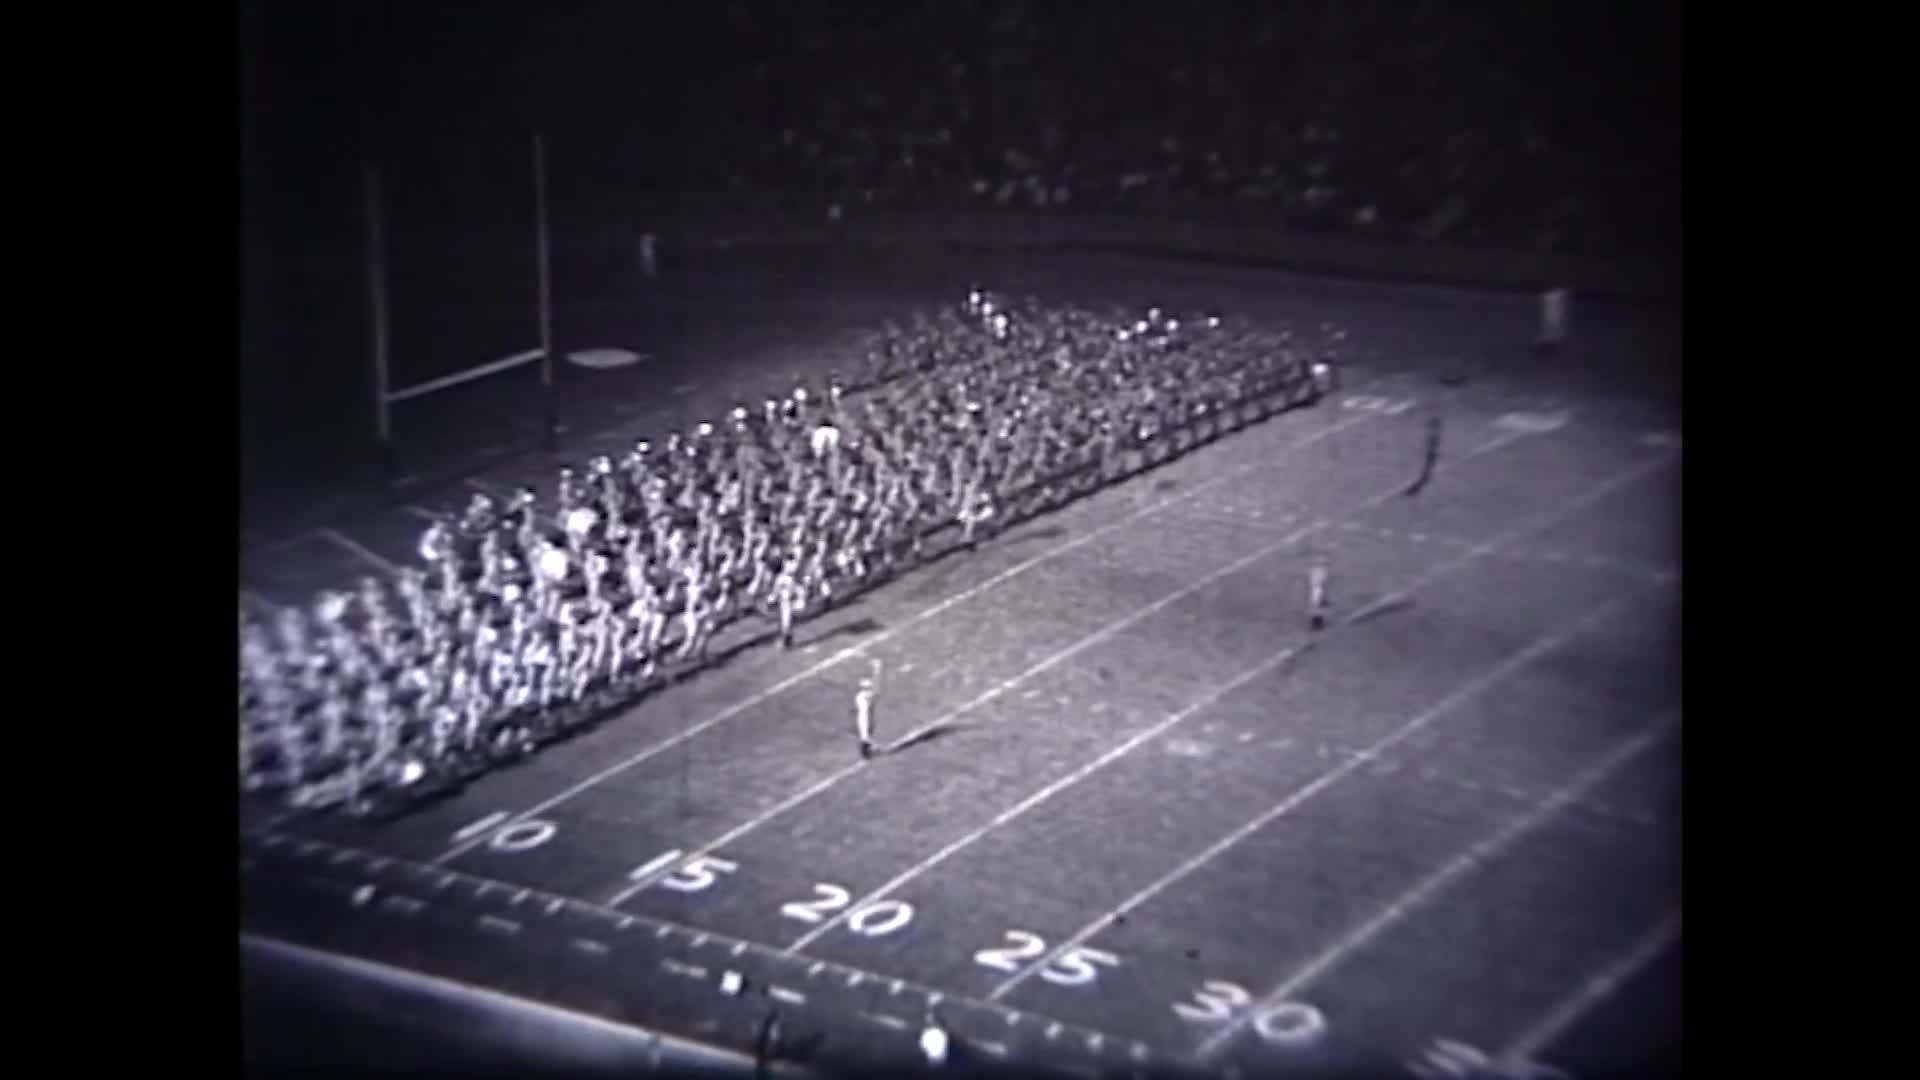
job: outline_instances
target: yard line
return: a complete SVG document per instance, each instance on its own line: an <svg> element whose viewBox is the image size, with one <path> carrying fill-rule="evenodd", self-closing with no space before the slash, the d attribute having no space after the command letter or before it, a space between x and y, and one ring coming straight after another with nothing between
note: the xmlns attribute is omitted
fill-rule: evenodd
<svg viewBox="0 0 1920 1080"><path fill-rule="evenodd" d="M1273 466L1274 460L1270 457L1233 468L1035 555L912 616L879 631L672 736L608 766L514 816L513 825L566 802L610 778L644 762L846 660L855 658L906 630L935 617L999 585L1127 525L1165 509L1252 470ZM1296 452L1340 430L1369 422L1378 414L1357 413L1339 423L1318 429L1286 446L1285 452ZM455 858L483 842L478 838L454 845L433 860L436 865Z"/></svg>
<svg viewBox="0 0 1920 1080"><path fill-rule="evenodd" d="M1263 997L1259 1003L1221 1027L1200 1044L1195 1055L1201 1062L1211 1058L1256 1015L1296 995L1299 990L1330 969L1466 872L1480 866L1523 835L1539 827L1564 807L1580 799L1638 755L1679 728L1679 717L1672 714L1620 744L1543 802L1469 848L1363 924L1318 955Z"/></svg>
<svg viewBox="0 0 1920 1080"><path fill-rule="evenodd" d="M336 529L326 528L318 531L318 535L322 536L360 558L378 567L388 574L397 574L401 569L399 565L377 554Z"/></svg>
<svg viewBox="0 0 1920 1080"><path fill-rule="evenodd" d="M785 951L795 953L846 921L854 913L885 897L987 834L1149 740L1180 723L1242 685L1292 659L1309 646L1304 643L1283 650L1211 690L1195 702L1114 747L1091 762L1053 782L975 830L960 838L852 904L794 941ZM1476 559L1488 556L1529 534L1542 531L1574 515L1644 470L1637 467L1558 511L1472 547L1463 554L1440 563L1412 583L1347 617L1349 623L1367 611L1397 603Z"/></svg>
<svg viewBox="0 0 1920 1080"><path fill-rule="evenodd" d="M1500 1056L1501 1061L1531 1060L1558 1040L1572 1025L1607 998L1680 938L1681 914L1673 910L1626 952L1609 963L1515 1039Z"/></svg>
<svg viewBox="0 0 1920 1080"><path fill-rule="evenodd" d="M1340 518L1322 519L1296 530L1250 554L1212 572L1082 638L948 712L900 737L900 743L910 742L1015 689L1029 679L1059 665L1173 603L1278 552L1331 525ZM707 855L770 821L867 766L865 762L853 762L689 854L686 860ZM1405 484L1399 484L1346 510L1341 518L1353 516L1400 496ZM1504 433L1464 455L1463 461L1492 452L1525 436L1515 433ZM621 891L612 902L616 905L649 886L666 872L665 868Z"/></svg>
<svg viewBox="0 0 1920 1080"><path fill-rule="evenodd" d="M274 553L286 550L312 539L318 534L313 530L305 530L294 534L281 537L270 542L257 545L257 550L264 553Z"/></svg>
<svg viewBox="0 0 1920 1080"><path fill-rule="evenodd" d="M1272 808L1233 831L1088 924L1053 951L1006 979L988 997L996 1001L1043 967L1086 940L1253 833L1292 810L1410 736L1452 708L1468 700L1596 622L1609 616L1626 601L1617 599L1595 610L1562 632L1538 640L1484 674L1462 686L1394 732L1342 762Z"/></svg>

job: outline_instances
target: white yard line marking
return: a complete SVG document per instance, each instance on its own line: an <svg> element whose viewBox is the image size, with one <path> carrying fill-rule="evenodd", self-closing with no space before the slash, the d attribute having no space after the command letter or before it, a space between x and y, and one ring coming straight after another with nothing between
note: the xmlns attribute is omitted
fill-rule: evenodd
<svg viewBox="0 0 1920 1080"><path fill-rule="evenodd" d="M988 997L996 1001L1067 950L1077 946L1261 828L1289 812L1328 787L1367 764L1453 708L1465 702L1616 611L1627 602L1623 598L1604 605L1561 632L1540 639L1505 660L1491 670L1461 686L1405 724L1360 753L1346 759L1269 810L1230 833L1096 919L1046 955L1004 981Z"/></svg>
<svg viewBox="0 0 1920 1080"><path fill-rule="evenodd" d="M1339 515L1298 528L1255 552L1240 558L1187 585L1093 632L1020 673L1004 680L986 692L901 736L898 741L904 744L948 724L987 703L1008 694L1035 675L1041 675L1131 626L1168 605L1199 592L1214 582L1231 576L1325 528L1330 528L1337 522L1399 498L1405 484L1397 485L1347 509ZM713 853L804 802L866 767L865 761L854 761L768 809L756 817L740 824L685 855L685 859L692 859ZM1504 432L1461 457L1461 462L1491 453L1527 437L1521 432ZM618 904L648 886L667 869L663 868L619 893L611 902ZM1633 478L1652 465L1643 466L1601 488L1601 492ZM1367 612L1381 606L1376 602Z"/></svg>
<svg viewBox="0 0 1920 1080"><path fill-rule="evenodd" d="M854 913L889 895L974 842L1142 744L1176 726L1233 691L1300 654L1311 643L1304 643L1286 648L1213 689L1193 703L1116 746L1089 763L1051 783L982 826L957 839L795 940L785 951L789 954L798 952L842 924ZM1396 603L1476 559L1490 556L1529 534L1544 530L1575 514L1624 483L1637 478L1648 467L1642 466L1626 473L1575 500L1569 506L1495 538L1472 546L1465 554L1440 563L1412 583L1370 605L1369 610ZM1511 441L1503 436L1486 445L1493 447ZM1482 451L1473 451L1467 459L1478 456Z"/></svg>
<svg viewBox="0 0 1920 1080"><path fill-rule="evenodd" d="M412 504L406 504L400 507L402 512L423 520L437 523L443 520L445 515L436 514L429 510Z"/></svg>
<svg viewBox="0 0 1920 1080"><path fill-rule="evenodd" d="M807 999L803 993L780 986L771 986L768 991L768 995L774 999L793 1005L804 1005Z"/></svg>
<svg viewBox="0 0 1920 1080"><path fill-rule="evenodd" d="M510 920L491 915L481 915L478 920L478 924L481 928L500 933L510 935L518 934L522 928L520 923Z"/></svg>
<svg viewBox="0 0 1920 1080"><path fill-rule="evenodd" d="M508 814L504 811L496 811L461 828L454 836L456 840L465 840L469 838L486 832L507 818Z"/></svg>
<svg viewBox="0 0 1920 1080"><path fill-rule="evenodd" d="M1572 563L1588 569L1657 582L1679 575L1678 568L1665 568L1597 555L1588 555L1557 549L1540 551L1521 550L1502 553L1499 558L1516 563ZM1462 549L1476 547L1475 541L1455 536L1417 532L1407 533L1392 528L1351 523L1351 531L1394 542L1409 541L1420 544L1431 543Z"/></svg>
<svg viewBox="0 0 1920 1080"><path fill-rule="evenodd" d="M933 720L901 736L898 742L907 744L1014 690L1027 681L1069 660L1174 603L1283 550L1339 519L1324 519L1297 530L1150 603L1084 637ZM769 822L866 767L865 761L854 761L684 856L686 860L708 855ZM1340 517L1351 517L1399 496L1404 485L1397 486L1347 509ZM1472 457L1487 453L1518 440L1519 434L1502 434L1466 456ZM645 888L664 870L624 890L611 901L616 905Z"/></svg>
<svg viewBox="0 0 1920 1080"><path fill-rule="evenodd" d="M1150 516L1246 472L1273 466L1273 458L1269 457L1217 475L1027 559L908 618L879 631L677 733L603 769L514 815L516 824L569 801L601 783L659 755L709 729L768 700L846 660L855 658L904 632L1029 571L1141 519ZM1378 419L1377 414L1361 413L1314 431L1288 445L1287 452L1295 452L1339 430ZM455 844L432 861L437 864L448 862L476 846L481 841L472 839ZM623 898L641 890L637 888L626 891Z"/></svg>
<svg viewBox="0 0 1920 1080"><path fill-rule="evenodd" d="M1500 1056L1501 1061L1532 1060L1558 1040L1569 1028L1678 940L1681 934L1681 914L1676 911L1671 913L1623 954L1604 967L1513 1040Z"/></svg>
<svg viewBox="0 0 1920 1080"><path fill-rule="evenodd" d="M312 539L318 534L313 530L308 530L284 537L260 546L258 550L264 553L275 553L287 550Z"/></svg>
<svg viewBox="0 0 1920 1080"><path fill-rule="evenodd" d="M1391 904L1320 953L1262 998L1258 1005L1225 1024L1200 1043L1195 1056L1202 1061L1210 1059L1248 1023L1252 1017L1296 996L1299 990L1377 938L1379 934L1462 875L1488 861L1520 837L1542 825L1563 808L1581 798L1638 755L1679 727L1678 717L1669 717L1617 746L1542 803L1467 849L1446 865L1425 878Z"/></svg>
<svg viewBox="0 0 1920 1080"><path fill-rule="evenodd" d="M390 574L396 574L402 569L399 565L372 551L338 530L329 528L318 530L317 534L325 538L358 557L378 567L384 572Z"/></svg>

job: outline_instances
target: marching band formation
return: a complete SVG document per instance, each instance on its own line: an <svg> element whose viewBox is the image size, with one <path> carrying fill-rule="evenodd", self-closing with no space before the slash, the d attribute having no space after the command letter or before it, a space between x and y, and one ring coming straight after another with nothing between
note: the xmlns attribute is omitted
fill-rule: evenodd
<svg viewBox="0 0 1920 1080"><path fill-rule="evenodd" d="M1282 410L1314 402L1334 387L1339 331L1325 325L1312 345L1277 332L1153 310L1134 316L1002 300L974 290L964 304L925 313L879 337L860 379L736 408L724 419L561 472L550 502L524 488L502 503L477 495L457 520L434 524L420 542L421 565L261 620L242 608L239 767L242 790L302 807L366 812L401 805L526 754L700 665L723 627L763 619L790 648L796 624L955 546L970 547L998 531ZM872 752L870 691L860 709L862 754Z"/></svg>

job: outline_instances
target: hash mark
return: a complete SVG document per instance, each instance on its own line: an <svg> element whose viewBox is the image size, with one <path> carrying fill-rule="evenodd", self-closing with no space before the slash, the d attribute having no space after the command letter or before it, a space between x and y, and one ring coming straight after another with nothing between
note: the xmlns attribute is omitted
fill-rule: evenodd
<svg viewBox="0 0 1920 1080"><path fill-rule="evenodd" d="M738 942L730 949L730 955L737 958L743 954L747 947L745 942Z"/></svg>
<svg viewBox="0 0 1920 1080"><path fill-rule="evenodd" d="M907 1022L899 1018L883 1014L863 1013L867 1018L883 1026L896 1030L906 1030L909 1026Z"/></svg>
<svg viewBox="0 0 1920 1080"><path fill-rule="evenodd" d="M576 949L598 955L604 955L610 952L610 947L603 942L593 939L575 938L572 943Z"/></svg>
<svg viewBox="0 0 1920 1080"><path fill-rule="evenodd" d="M802 1005L807 1001L804 994L784 987L772 986L768 992L771 997L789 1004Z"/></svg>
<svg viewBox="0 0 1920 1080"><path fill-rule="evenodd" d="M1059 1036L1062 1025L1057 1021L1050 1024L1045 1030L1044 1035L1049 1040L1054 1040Z"/></svg>
<svg viewBox="0 0 1920 1080"><path fill-rule="evenodd" d="M522 927L518 922L490 915L484 915L479 918L478 925L482 928L495 932L510 935L518 934Z"/></svg>
<svg viewBox="0 0 1920 1080"><path fill-rule="evenodd" d="M824 962L815 962L808 970L807 974L809 978L815 978L820 974L824 967Z"/></svg>
<svg viewBox="0 0 1920 1080"><path fill-rule="evenodd" d="M422 901L413 898L396 895L387 895L382 902L382 908L403 915L413 915L424 909L427 905Z"/></svg>
<svg viewBox="0 0 1920 1080"><path fill-rule="evenodd" d="M856 987L864 981L864 973L856 971L849 974L846 984L850 988Z"/></svg>
<svg viewBox="0 0 1920 1080"><path fill-rule="evenodd" d="M548 904L544 910L546 915L551 916L555 915L565 907L565 900L558 898L554 898Z"/></svg>

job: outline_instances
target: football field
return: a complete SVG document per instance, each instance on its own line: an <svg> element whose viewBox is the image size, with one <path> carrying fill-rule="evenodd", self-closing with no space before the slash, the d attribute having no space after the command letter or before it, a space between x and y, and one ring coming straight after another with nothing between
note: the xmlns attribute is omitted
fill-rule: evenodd
<svg viewBox="0 0 1920 1080"><path fill-rule="evenodd" d="M1267 1070L1366 1059L1414 1062L1444 1041L1578 1071L1655 1049L1618 1042L1570 1051L1569 1037L1612 989L1678 946L1680 682L1679 419L1671 407L1610 383L1604 348L1634 348L1632 333L1596 340L1591 369L1478 369L1463 383L1433 378L1527 332L1527 301L1388 287L1305 283L1259 309L1249 286L1196 273L1181 281L1110 286L1167 306L1208 295L1220 309L1347 326L1357 351L1341 391L1315 408L1281 415L895 581L804 627L796 650L747 649L580 737L393 823L291 818L243 807L249 932L485 986L689 1040L746 1050L769 1007L781 1010L784 1043L822 1062L911 1054L930 1010L970 1052L1087 1070L1151 1061ZM395 506L382 523L344 522L284 544L250 589L277 600L403 559L419 513ZM854 752L852 690L877 666L879 735L893 748L868 762ZM1315 635L1305 621L1306 568L1316 558L1330 566L1335 622ZM1406 496L1430 416L1445 431L1440 471L1418 497ZM543 467L502 463L461 478L469 487L504 486ZM686 397L730 399L753 377L745 369ZM1663 1015L1636 1026L1652 1042L1667 1038Z"/></svg>

